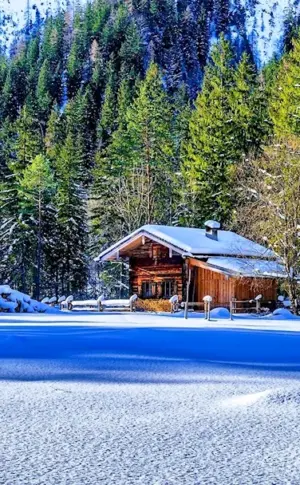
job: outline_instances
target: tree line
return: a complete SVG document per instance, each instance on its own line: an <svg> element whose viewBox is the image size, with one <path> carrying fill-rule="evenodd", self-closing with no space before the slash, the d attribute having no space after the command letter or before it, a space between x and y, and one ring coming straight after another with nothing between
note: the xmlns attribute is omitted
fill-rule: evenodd
<svg viewBox="0 0 300 485"><path fill-rule="evenodd" d="M284 183L290 191L286 199L294 201L297 188L298 161L300 65L300 42L295 31L282 58L273 60L261 70L257 69L246 43L242 53L237 50L226 33L228 14L225 2L218 6L182 2L176 11L172 1L119 1L98 0L73 10L59 11L43 20L38 16L12 44L9 55L2 49L0 62L0 278L38 298L46 293L92 292L90 261L102 248L145 223L157 223L201 227L205 219L214 219L265 242L283 256L283 245L276 242L269 226L279 224L271 218L272 209L279 222L285 220L287 201L272 201L281 194L279 188ZM218 11L218 39L210 49L209 22ZM298 270L294 251L292 256L284 254L290 273ZM300 228L299 211L294 206L292 230ZM292 247L298 247L298 239L293 232ZM278 182L270 190L270 179ZM287 170L284 178L283 159Z"/></svg>

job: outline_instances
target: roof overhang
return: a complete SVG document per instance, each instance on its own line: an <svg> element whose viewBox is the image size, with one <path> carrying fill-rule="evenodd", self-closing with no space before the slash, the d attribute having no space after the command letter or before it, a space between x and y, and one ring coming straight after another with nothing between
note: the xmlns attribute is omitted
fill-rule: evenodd
<svg viewBox="0 0 300 485"><path fill-rule="evenodd" d="M187 253L177 246L168 242L161 238L159 238L148 232L144 230L142 230L124 238L117 243L103 251L95 260L96 262L100 262L117 260L123 256L126 256L126 251L128 251L136 248L143 244L145 239L147 238L158 243L163 245L183 257L190 256L193 254Z"/></svg>
<svg viewBox="0 0 300 485"><path fill-rule="evenodd" d="M270 278L274 279L287 278L288 276L284 269L283 265L278 262L279 261L259 259L230 257L226 258L224 256L216 257L210 257L204 261L202 257L196 256L189 259L192 265L204 268L205 269L226 275L228 277L233 277L237 278L241 277L246 278Z"/></svg>
<svg viewBox="0 0 300 485"><path fill-rule="evenodd" d="M222 274L228 277L232 277L233 273L221 267L216 266L209 264L202 259L195 257L189 257L187 258L191 265L194 266L209 270L217 273Z"/></svg>

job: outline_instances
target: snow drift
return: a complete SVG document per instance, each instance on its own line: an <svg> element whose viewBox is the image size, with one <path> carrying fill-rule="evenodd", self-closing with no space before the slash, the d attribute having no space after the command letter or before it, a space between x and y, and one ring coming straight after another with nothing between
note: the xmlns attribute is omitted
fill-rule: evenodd
<svg viewBox="0 0 300 485"><path fill-rule="evenodd" d="M56 313L58 309L51 307L44 302L39 302L33 299L28 295L13 289L11 289L9 285L0 285L0 312L3 311L11 313L19 312L22 313L37 313L35 312L43 313Z"/></svg>

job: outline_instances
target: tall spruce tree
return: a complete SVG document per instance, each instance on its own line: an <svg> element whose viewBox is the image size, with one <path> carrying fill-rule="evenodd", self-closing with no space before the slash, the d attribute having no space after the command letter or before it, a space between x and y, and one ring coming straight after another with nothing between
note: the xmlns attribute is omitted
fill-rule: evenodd
<svg viewBox="0 0 300 485"><path fill-rule="evenodd" d="M236 164L242 161L250 152L258 153L268 132L269 126L266 121L267 107L258 82L256 72L248 57L244 55L238 65L234 61L233 54L229 43L222 37L220 41L212 51L210 64L206 67L203 88L196 101L194 110L190 119L187 141L183 148L183 163L182 167L185 183L183 194L183 206L185 210L183 217L183 222L194 225L202 225L205 219L214 218L224 223L230 220L234 203L235 195L234 177Z"/></svg>
<svg viewBox="0 0 300 485"><path fill-rule="evenodd" d="M99 152L95 175L95 186L98 197L96 211L98 215L97 225L99 231L105 232L105 227L113 220L119 234L123 233L145 223L158 222L171 222L174 208L173 178L176 170L174 131L172 121L173 111L163 87L162 78L157 65L153 64L148 69L145 80L140 83L136 97L126 113L126 122L120 124L119 129L114 132L110 146L103 152Z"/></svg>
<svg viewBox="0 0 300 485"><path fill-rule="evenodd" d="M270 102L270 112L274 127L275 134L280 137L291 134L300 135L300 120L299 116L300 94L300 39L298 35L292 42L292 49L282 58L272 94L272 98Z"/></svg>
<svg viewBox="0 0 300 485"><path fill-rule="evenodd" d="M45 253L49 250L47 242L51 237L51 230L53 226L53 220L55 217L55 210L51 203L55 190L53 175L51 172L49 161L42 155L37 155L25 169L19 183L18 191L18 195L23 218L22 225L23 231L26 231L26 238L30 240L32 255L32 268L33 282L32 289L34 297L40 299L41 290L45 284L44 277Z"/></svg>
<svg viewBox="0 0 300 485"><path fill-rule="evenodd" d="M57 221L59 242L57 248L60 257L58 267L59 286L62 293L76 292L85 290L87 274L87 195L82 183L80 169L82 162L76 148L76 142L73 136L69 132L56 160L56 164L55 168L57 180L57 190L55 200L55 205L57 209Z"/></svg>
<svg viewBox="0 0 300 485"><path fill-rule="evenodd" d="M205 219L212 218L223 222L229 218L232 200L230 184L232 168L237 158L237 145L232 117L233 113L230 101L234 86L233 54L229 44L223 37L220 42L213 48L211 55L211 62L206 68L203 88L196 101L194 110L191 116L189 127L188 140L184 147L182 171L186 182L186 188L183 193L186 206L186 214L183 222L193 225L201 225Z"/></svg>

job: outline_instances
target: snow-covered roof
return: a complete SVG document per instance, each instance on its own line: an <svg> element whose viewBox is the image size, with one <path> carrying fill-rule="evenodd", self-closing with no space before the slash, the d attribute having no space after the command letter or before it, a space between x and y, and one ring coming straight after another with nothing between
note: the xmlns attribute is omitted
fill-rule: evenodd
<svg viewBox="0 0 300 485"><path fill-rule="evenodd" d="M254 277L265 277L284 278L288 276L283 265L276 261L251 258L221 257L209 257L206 263L207 265L233 274L233 276Z"/></svg>
<svg viewBox="0 0 300 485"><path fill-rule="evenodd" d="M249 257L266 258L275 257L274 253L261 245L230 231L218 230L218 238L215 240L207 236L205 229L192 228L188 227L179 227L159 225L145 225L140 228L103 251L96 259L96 261L103 261L115 258L116 252L125 250L127 246L135 241L138 243L142 237L146 237L162 244L182 255L191 256L208 256L212 255L229 256Z"/></svg>

